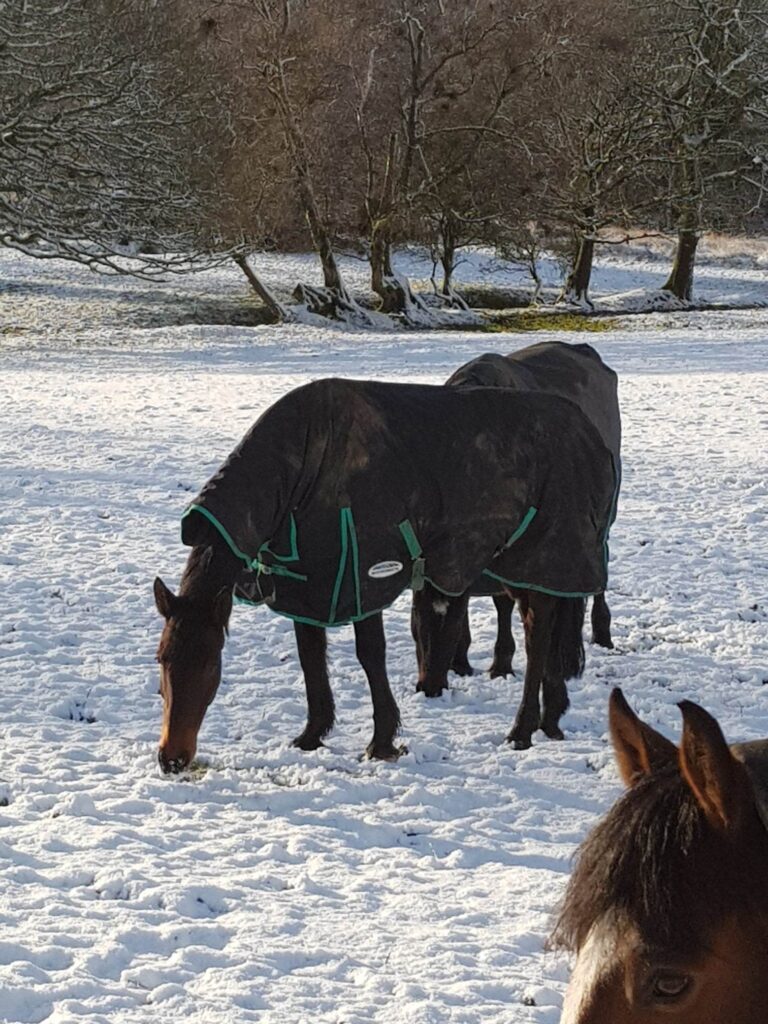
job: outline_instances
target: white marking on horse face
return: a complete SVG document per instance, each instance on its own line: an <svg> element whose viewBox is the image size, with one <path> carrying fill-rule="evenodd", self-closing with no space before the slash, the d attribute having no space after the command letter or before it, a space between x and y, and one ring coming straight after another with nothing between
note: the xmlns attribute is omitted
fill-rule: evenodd
<svg viewBox="0 0 768 1024"><path fill-rule="evenodd" d="M446 615L448 608L448 601L442 599L438 599L433 602L433 609L435 613L442 616Z"/></svg>
<svg viewBox="0 0 768 1024"><path fill-rule="evenodd" d="M589 1010L595 991L600 983L615 965L616 957L617 936L604 925L597 924L592 929L578 956L565 996L560 1024L580 1024L584 1019L584 1014Z"/></svg>

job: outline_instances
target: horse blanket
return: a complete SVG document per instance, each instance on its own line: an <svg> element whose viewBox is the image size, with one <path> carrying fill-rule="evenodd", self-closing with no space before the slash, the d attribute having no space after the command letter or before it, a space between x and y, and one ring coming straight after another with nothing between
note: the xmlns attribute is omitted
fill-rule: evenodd
<svg viewBox="0 0 768 1024"><path fill-rule="evenodd" d="M510 354L486 353L461 366L446 382L448 386L481 386L508 387L516 390L541 391L561 396L574 402L596 427L604 443L614 455L618 472L620 462L621 424L618 396L618 379L616 373L604 363L595 349L587 344L568 344L560 342L542 342L524 348Z"/></svg>
<svg viewBox="0 0 768 1024"><path fill-rule="evenodd" d="M466 363L453 373L445 385L455 387L503 387L518 391L534 391L558 395L575 403L597 429L603 442L612 454L616 486L609 526L615 519L621 476L621 423L618 399L618 378L614 371L605 364L596 350L586 343L573 345L560 342L541 342L508 354L486 353ZM487 569L470 588L474 595L491 594L498 590L493 571Z"/></svg>
<svg viewBox="0 0 768 1024"><path fill-rule="evenodd" d="M264 413L184 513L181 540L190 545L204 543L211 523L248 571L236 590L240 598L266 600L273 610L297 620L326 627L358 620L387 607L408 586L418 589L426 579L446 595L461 595L485 570L510 586L581 597L602 591L606 583L607 541L616 484L612 455L592 422L574 403L554 395L520 391L511 403L506 388L465 388L329 379L308 384L287 394Z"/></svg>

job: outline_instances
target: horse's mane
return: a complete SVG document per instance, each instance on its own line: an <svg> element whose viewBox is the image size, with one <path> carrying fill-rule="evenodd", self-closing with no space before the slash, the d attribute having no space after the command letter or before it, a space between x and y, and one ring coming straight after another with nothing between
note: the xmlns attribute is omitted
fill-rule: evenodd
<svg viewBox="0 0 768 1024"><path fill-rule="evenodd" d="M595 924L609 920L618 931L634 925L648 946L680 952L699 950L715 928L729 915L745 911L751 914L768 913L766 843L740 844L711 826L675 764L637 783L618 801L582 844L551 944L578 952Z"/></svg>
<svg viewBox="0 0 768 1024"><path fill-rule="evenodd" d="M210 544L197 545L191 549L181 580L179 594L174 597L174 623L166 626L162 633L156 657L158 661L178 661L184 659L193 661L199 657L199 647L203 637L199 628L209 620L212 599L221 587L231 586L240 563L215 532L210 532ZM188 627L182 636L178 626L183 619Z"/></svg>

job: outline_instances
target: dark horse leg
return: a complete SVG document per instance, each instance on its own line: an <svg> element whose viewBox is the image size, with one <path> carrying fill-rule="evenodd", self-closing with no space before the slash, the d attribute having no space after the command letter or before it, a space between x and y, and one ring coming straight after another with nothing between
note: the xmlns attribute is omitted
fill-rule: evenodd
<svg viewBox="0 0 768 1024"><path fill-rule="evenodd" d="M468 609L464 615L460 627L459 635L453 658L450 667L453 672L461 676L469 676L473 675L474 671L468 659L468 653L471 642L471 630L470 632Z"/></svg>
<svg viewBox="0 0 768 1024"><path fill-rule="evenodd" d="M355 623L356 655L367 676L373 704L374 734L365 752L369 758L392 759L403 753L403 748L396 748L392 742L400 724L399 709L391 691L386 671L385 656L385 639L382 614L378 613Z"/></svg>
<svg viewBox="0 0 768 1024"><path fill-rule="evenodd" d="M604 593L594 594L591 614L592 636L593 643L612 650L614 646L611 635L611 614Z"/></svg>
<svg viewBox="0 0 768 1024"><path fill-rule="evenodd" d="M469 593L456 597L448 597L426 583L422 590L414 592L412 616L413 630L416 637L419 672L417 691L423 692L430 697L439 696L448 685L447 675L462 632L462 624L466 616Z"/></svg>
<svg viewBox="0 0 768 1024"><path fill-rule="evenodd" d="M533 591L526 591L518 597L524 626L527 661L522 700L512 728L506 739L518 750L527 749L531 746L532 733L540 726L539 692L542 687L548 662L552 630L555 621L557 597Z"/></svg>
<svg viewBox="0 0 768 1024"><path fill-rule="evenodd" d="M558 722L569 706L569 700L566 683L568 679L582 677L585 665L583 631L586 602L585 598L557 598L548 659L543 682L543 710L540 727L549 738L559 740L565 738Z"/></svg>
<svg viewBox="0 0 768 1024"><path fill-rule="evenodd" d="M497 637L494 649L494 656L490 671L490 678L505 677L513 673L512 662L515 650L515 644L512 632L512 615L515 599L507 594L493 596L494 603L497 613Z"/></svg>
<svg viewBox="0 0 768 1024"><path fill-rule="evenodd" d="M308 709L308 719L304 731L293 740L293 745L305 750L313 750L322 745L322 740L332 729L335 717L334 701L328 678L326 655L326 630L321 627L295 622L294 627L299 658L304 676Z"/></svg>
<svg viewBox="0 0 768 1024"><path fill-rule="evenodd" d="M569 701L566 683L568 679L581 677L584 670L584 653L583 630L586 601L582 598L558 598L557 602L548 659L543 686L543 712L540 727L550 739L564 739L558 722L569 706Z"/></svg>

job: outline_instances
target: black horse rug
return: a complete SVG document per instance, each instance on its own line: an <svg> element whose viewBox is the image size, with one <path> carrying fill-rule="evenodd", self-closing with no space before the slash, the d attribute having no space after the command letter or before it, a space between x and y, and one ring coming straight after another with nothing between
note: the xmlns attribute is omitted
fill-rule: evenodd
<svg viewBox="0 0 768 1024"><path fill-rule="evenodd" d="M425 579L448 596L462 594L487 570L493 578L522 589L537 589L563 596L585 596L602 591L606 586L607 542L616 486L613 455L590 420L574 403L551 394L519 392L511 403L506 388L464 388L327 379L291 391L264 413L186 511L182 523L182 541L190 546L209 542L211 523L245 567L236 594L253 602L265 600L274 611L313 625L332 626L361 619L388 606L406 587L421 588Z"/></svg>
<svg viewBox="0 0 768 1024"><path fill-rule="evenodd" d="M615 372L603 362L596 350L587 344L568 344L560 342L540 342L506 355L486 353L466 363L453 373L445 385L453 387L503 387L516 391L534 391L558 395L575 403L596 428L603 442L612 454L616 487L609 525L615 520L621 477L621 422L618 398L618 378ZM498 578L490 568L470 588L473 595L491 594L498 590Z"/></svg>
<svg viewBox="0 0 768 1024"><path fill-rule="evenodd" d="M593 347L585 343L575 345L559 342L542 342L524 348L510 354L486 353L461 366L445 383L450 386L481 386L504 387L527 391L541 391L561 396L574 402L596 427L604 443L614 455L618 471L620 459L621 423L618 396L618 379L616 373L606 365Z"/></svg>

